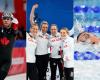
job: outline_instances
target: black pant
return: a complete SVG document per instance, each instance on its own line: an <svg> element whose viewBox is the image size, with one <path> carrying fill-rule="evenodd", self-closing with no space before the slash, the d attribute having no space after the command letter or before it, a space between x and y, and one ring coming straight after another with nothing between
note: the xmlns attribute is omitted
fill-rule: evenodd
<svg viewBox="0 0 100 80"><path fill-rule="evenodd" d="M0 80L4 80L7 75L11 65L12 53L13 46L15 39L15 35L16 31L12 29L12 25L11 24L11 28L5 28L4 26L0 27Z"/></svg>
<svg viewBox="0 0 100 80"><path fill-rule="evenodd" d="M61 58L55 59L57 58L50 58L50 62L51 74L51 80L56 80L56 75L57 65L58 65L60 77L60 80L62 80L63 76L63 62Z"/></svg>
<svg viewBox="0 0 100 80"><path fill-rule="evenodd" d="M36 64L34 63L27 63L27 80L28 80L28 78L31 80L38 80L38 72L36 66Z"/></svg>
<svg viewBox="0 0 100 80"><path fill-rule="evenodd" d="M74 75L73 68L64 68L65 76L66 80L74 80L73 77L74 79Z"/></svg>
<svg viewBox="0 0 100 80"><path fill-rule="evenodd" d="M38 71L39 76L39 80L46 80L46 73L48 65L49 55L47 54L45 55L36 55L36 63Z"/></svg>
<svg viewBox="0 0 100 80"><path fill-rule="evenodd" d="M11 64L11 59L0 59L0 80L4 80L6 77L9 71Z"/></svg>

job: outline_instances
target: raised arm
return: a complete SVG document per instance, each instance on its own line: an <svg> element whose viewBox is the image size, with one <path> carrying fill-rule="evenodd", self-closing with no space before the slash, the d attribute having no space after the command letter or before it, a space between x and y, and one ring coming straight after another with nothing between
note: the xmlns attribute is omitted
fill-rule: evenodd
<svg viewBox="0 0 100 80"><path fill-rule="evenodd" d="M35 24L34 20L35 14L34 13L36 8L38 8L38 4L37 3L33 5L31 11L30 16L30 20L31 26L34 22Z"/></svg>

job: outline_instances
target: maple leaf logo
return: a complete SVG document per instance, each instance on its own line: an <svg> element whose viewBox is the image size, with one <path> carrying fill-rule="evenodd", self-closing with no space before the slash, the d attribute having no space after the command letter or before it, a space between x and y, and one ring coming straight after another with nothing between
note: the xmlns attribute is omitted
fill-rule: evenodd
<svg viewBox="0 0 100 80"><path fill-rule="evenodd" d="M0 41L2 45L8 45L10 43L9 39L6 38L8 37L3 37L5 38L1 38Z"/></svg>

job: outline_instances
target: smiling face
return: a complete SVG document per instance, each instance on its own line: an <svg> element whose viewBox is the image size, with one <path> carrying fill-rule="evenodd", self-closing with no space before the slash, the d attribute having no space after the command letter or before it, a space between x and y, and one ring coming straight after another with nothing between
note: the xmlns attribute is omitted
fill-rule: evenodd
<svg viewBox="0 0 100 80"><path fill-rule="evenodd" d="M50 30L52 35L56 35L57 31L57 26L55 25L51 25L51 30Z"/></svg>
<svg viewBox="0 0 100 80"><path fill-rule="evenodd" d="M68 36L69 34L68 29L61 29L60 32L62 38L64 38Z"/></svg>
<svg viewBox="0 0 100 80"><path fill-rule="evenodd" d="M48 29L48 24L43 23L41 26L41 29L43 33L46 33Z"/></svg>
<svg viewBox="0 0 100 80"><path fill-rule="evenodd" d="M30 27L30 31L35 37L37 35L38 31L38 25L32 25L31 29Z"/></svg>

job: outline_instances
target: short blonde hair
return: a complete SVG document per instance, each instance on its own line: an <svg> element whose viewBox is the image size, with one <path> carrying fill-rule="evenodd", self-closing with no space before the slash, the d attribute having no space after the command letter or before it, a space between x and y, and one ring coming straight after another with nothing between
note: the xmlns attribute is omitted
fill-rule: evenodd
<svg viewBox="0 0 100 80"><path fill-rule="evenodd" d="M35 26L39 26L37 25L39 24L35 23L33 24L32 24L31 28Z"/></svg>
<svg viewBox="0 0 100 80"><path fill-rule="evenodd" d="M64 27L62 28L61 29L61 30L65 30L69 36L69 32L68 28Z"/></svg>

